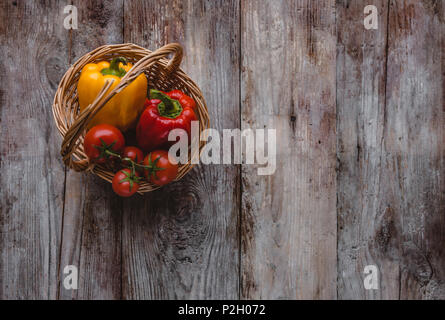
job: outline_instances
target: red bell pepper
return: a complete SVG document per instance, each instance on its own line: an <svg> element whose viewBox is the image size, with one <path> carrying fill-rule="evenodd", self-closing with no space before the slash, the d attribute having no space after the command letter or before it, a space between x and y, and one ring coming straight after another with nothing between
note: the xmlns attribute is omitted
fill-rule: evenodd
<svg viewBox="0 0 445 320"><path fill-rule="evenodd" d="M183 108L188 107L195 109L196 104L193 98L190 97L179 90L173 90L169 92L162 92L168 95L171 98L179 101L179 102Z"/></svg>
<svg viewBox="0 0 445 320"><path fill-rule="evenodd" d="M190 142L191 121L197 120L194 110L195 101L190 97L178 90L174 90L168 93L164 93L158 90L150 89L150 100L146 99L146 107L140 117L136 130L136 135L138 144L146 153L156 149L166 149L176 141L168 141L169 132L174 129L182 129L186 131Z"/></svg>

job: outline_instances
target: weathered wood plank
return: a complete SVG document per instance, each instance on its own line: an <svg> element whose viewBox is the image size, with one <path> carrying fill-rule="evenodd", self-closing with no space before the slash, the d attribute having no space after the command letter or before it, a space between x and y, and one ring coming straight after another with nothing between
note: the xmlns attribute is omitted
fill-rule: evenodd
<svg viewBox="0 0 445 320"><path fill-rule="evenodd" d="M444 147L445 143L444 82L444 7L440 1L390 1L389 10L385 1L380 4L380 26L375 38L370 38L357 28L356 35L347 32L347 26L340 32L344 46L339 53L346 68L338 73L339 113L339 156L340 160L339 183L339 277L340 281L339 294L340 298L420 299L445 298L445 255L443 250L445 221L445 167ZM376 264L380 272L380 290L368 291L362 287L363 265ZM385 10L387 14L387 64L382 66L381 56L385 60L381 42L373 43L379 38L385 37ZM356 2L340 9L344 15L350 15L349 9L362 13L363 8ZM363 83L362 91L351 90L350 83L355 81ZM360 52L354 55L354 47Z"/></svg>
<svg viewBox="0 0 445 320"><path fill-rule="evenodd" d="M60 299L119 299L121 295L121 240L122 202L113 192L110 184L91 174L68 171L67 175L66 186L61 262L61 277L64 265L77 265L79 273L79 290L66 290L63 285L63 281L60 281ZM79 1L72 2L78 8L79 18L78 30L72 30L71 64L86 53L103 44L123 43L123 0L103 1Z"/></svg>
<svg viewBox="0 0 445 320"><path fill-rule="evenodd" d="M369 228L376 217L379 195L381 160L384 151L382 146L385 105L386 64L388 1L384 0L372 3L378 8L378 30L366 30L363 25L364 9L368 2L364 1L337 1L337 10L337 149L339 167L337 184L338 192L338 299L357 299L372 298L379 293L374 290L363 290L364 266L377 263L370 256L366 249Z"/></svg>
<svg viewBox="0 0 445 320"><path fill-rule="evenodd" d="M239 242L238 229L238 218L240 198L239 168L235 166L208 166L200 165L179 182L138 198L124 201L123 234L123 297L130 299L200 299L238 299ZM239 128L239 3L235 1L214 2L204 1L170 1L137 1L125 2L125 41L133 42L153 50L169 42L179 42L184 46L185 56L182 67L199 85L206 99L212 121L211 126L219 130L223 128Z"/></svg>
<svg viewBox="0 0 445 320"><path fill-rule="evenodd" d="M385 152L383 174L386 178L381 187L382 201L379 213L385 213L378 222L372 251L375 255L382 254L384 259L383 265L394 258L384 253L395 250L400 270L398 296L402 299L424 298L445 299L445 254L443 247L445 240L445 138L444 64L445 46L444 4L440 1L411 1L391 1L389 16L387 95L386 120L383 124L385 132L384 140ZM390 220L394 232L385 233L387 226L380 221ZM382 270L383 275L388 270Z"/></svg>
<svg viewBox="0 0 445 320"><path fill-rule="evenodd" d="M335 74L336 44L335 27L335 1L242 1L242 71L241 75L242 117L242 128L269 128L277 130L277 168L275 174L268 176L257 176L256 166L242 165L242 200L241 233L242 240L241 297L249 299L293 299L297 298L336 299L336 207Z"/></svg>
<svg viewBox="0 0 445 320"><path fill-rule="evenodd" d="M55 299L57 291L57 273L65 174L59 155L59 147L61 140L55 128L51 110L53 96L63 72L68 66L68 41L61 23L62 19L60 5L54 1L35 2L31 1L2 1L0 11L0 73L1 77L0 102L1 113L0 132L0 166L1 170L0 229L0 299Z"/></svg>

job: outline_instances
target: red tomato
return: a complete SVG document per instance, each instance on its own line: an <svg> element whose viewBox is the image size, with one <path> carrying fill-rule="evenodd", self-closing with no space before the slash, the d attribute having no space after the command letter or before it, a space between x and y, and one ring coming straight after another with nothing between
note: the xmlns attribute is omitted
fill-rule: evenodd
<svg viewBox="0 0 445 320"><path fill-rule="evenodd" d="M118 171L113 178L112 183L112 187L115 193L123 197L127 197L131 196L138 191L140 184L139 185L140 179L139 174L136 172L132 173L131 169L123 169Z"/></svg>
<svg viewBox="0 0 445 320"><path fill-rule="evenodd" d="M168 158L168 152L164 150L157 150L148 154L145 158L143 164L151 168L145 170L146 179L159 186L162 186L169 183L175 179L177 175L178 171L178 165L170 162Z"/></svg>
<svg viewBox="0 0 445 320"><path fill-rule="evenodd" d="M142 163L144 159L143 153L139 148L132 146L128 146L124 148L122 156L124 158L128 158L135 162L136 163ZM125 161L124 159L124 163L128 163L129 165L129 161Z"/></svg>
<svg viewBox="0 0 445 320"><path fill-rule="evenodd" d="M120 154L125 146L125 141L124 137L120 131L116 127L106 124L100 124L90 129L85 136L84 141L84 150L89 159L97 163L104 163L111 158L113 153L116 154Z"/></svg>

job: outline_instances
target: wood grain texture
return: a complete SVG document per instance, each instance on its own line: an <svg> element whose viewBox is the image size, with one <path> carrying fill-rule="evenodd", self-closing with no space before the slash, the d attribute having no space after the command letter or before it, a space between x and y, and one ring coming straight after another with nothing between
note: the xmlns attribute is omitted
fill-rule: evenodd
<svg viewBox="0 0 445 320"><path fill-rule="evenodd" d="M219 1L191 0L144 1L102 0L45 1L7 0L0 5L0 299L372 299L445 299L445 3L437 0L333 0ZM123 200L114 195L109 184L92 175L65 170L59 152L61 141L51 113L52 100L61 76L77 58L103 44L132 42L154 50L169 42L180 42L186 51L182 67L202 89L209 108L212 129L277 129L277 169L273 176L258 176L257 165L201 165L194 168L184 179L149 194ZM373 263L379 268L379 290L364 290L362 268ZM63 7L71 2L78 8L79 29L70 31L63 29ZM70 291L63 288L63 267L74 264L79 270L79 290ZM363 29L364 6L376 4L379 15L378 31Z"/></svg>
<svg viewBox="0 0 445 320"><path fill-rule="evenodd" d="M273 176L257 176L256 166L242 165L242 203L241 226L242 247L241 282L241 297L247 299L336 299L336 198L335 81L336 40L335 29L335 1L242 1L242 67L241 71L242 87L242 128L274 128L277 132L277 170Z"/></svg>
<svg viewBox="0 0 445 320"><path fill-rule="evenodd" d="M337 1L337 126L338 186L338 298L355 299L374 298L378 292L374 290L365 290L363 286L363 270L366 265L375 264L366 248L369 237L367 233L376 218L378 210L381 160L384 151L382 146L383 136L383 124L385 115L386 67L388 1L374 2L378 10L378 30L366 30L363 26L364 15L363 10L368 3L364 1Z"/></svg>
<svg viewBox="0 0 445 320"><path fill-rule="evenodd" d="M36 2L26 1L3 1L1 5L0 30L0 64L1 86L0 97L1 101L0 144L1 191L0 210L0 299L52 299L56 297L57 270L64 188L64 169L59 154L58 146L61 140L54 125L51 110L53 95L64 70L68 67L68 41L64 38L62 26L54 22L62 22L60 7L53 1Z"/></svg>
<svg viewBox="0 0 445 320"><path fill-rule="evenodd" d="M339 53L338 78L339 180L339 298L402 299L444 299L444 259L445 197L444 144L445 140L444 85L444 7L440 1L389 1L381 1L379 5L379 30L370 36L360 32L349 32L357 23L343 18L359 15L363 7L358 2L342 2L338 9L340 20L349 22L339 28ZM368 264L376 264L380 272L380 289L367 291L362 288L363 267Z"/></svg>
<svg viewBox="0 0 445 320"><path fill-rule="evenodd" d="M146 195L124 202L123 223L123 297L127 299L238 299L239 243L238 220L240 197L239 167L235 166L201 165L196 167L182 180ZM169 42L179 42L184 46L185 56L182 67L200 87L208 105L212 128L239 128L239 3L235 1L164 1L160 2L142 1L125 2L125 41L138 44L153 50Z"/></svg>
<svg viewBox="0 0 445 320"><path fill-rule="evenodd" d="M63 231L60 277L64 277L63 268L67 265L74 265L78 267L79 277L78 290L66 290L61 280L59 286L59 299L119 299L121 295L121 249L122 201L113 192L110 184L91 174L68 171L66 181L65 204ZM123 0L103 1L78 1L72 2L78 8L79 20L79 29L71 32L71 54L70 58L72 63L86 53L103 44L123 43Z"/></svg>

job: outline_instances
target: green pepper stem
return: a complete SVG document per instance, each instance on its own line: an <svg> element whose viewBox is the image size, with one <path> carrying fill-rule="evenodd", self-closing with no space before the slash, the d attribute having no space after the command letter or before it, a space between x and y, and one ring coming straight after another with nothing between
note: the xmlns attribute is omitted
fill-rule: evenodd
<svg viewBox="0 0 445 320"><path fill-rule="evenodd" d="M127 63L127 62L126 58L122 57L115 57L117 58L113 58L110 64L110 66L109 68L116 71L119 71L120 67L119 66L120 63L123 63L125 66Z"/></svg>
<svg viewBox="0 0 445 320"><path fill-rule="evenodd" d="M116 57L112 59L112 60L109 67L107 68L102 69L101 72L103 75L114 75L119 77L123 77L126 73L126 71L122 68L120 68L119 64L121 63L125 65L127 64L127 59L123 57Z"/></svg>
<svg viewBox="0 0 445 320"><path fill-rule="evenodd" d="M159 90L151 89L150 92L150 98L153 99L158 99L162 101L158 104L158 110L160 115L163 117L174 119L176 118L182 113L183 109L180 103L176 100L171 98L167 95L160 91Z"/></svg>

